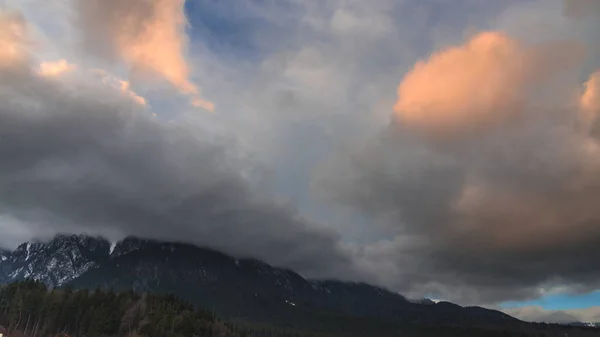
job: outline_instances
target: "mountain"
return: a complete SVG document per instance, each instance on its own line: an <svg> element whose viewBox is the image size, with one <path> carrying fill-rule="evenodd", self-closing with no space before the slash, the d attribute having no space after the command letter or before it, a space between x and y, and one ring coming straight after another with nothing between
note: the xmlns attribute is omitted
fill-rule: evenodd
<svg viewBox="0 0 600 337"><path fill-rule="evenodd" d="M6 250L0 249L0 263L8 259L8 258L11 254L11 252Z"/></svg>
<svg viewBox="0 0 600 337"><path fill-rule="evenodd" d="M366 284L335 281L324 281L308 280L293 271L274 267L260 261L251 259L237 259L221 253L187 244L162 242L132 238L127 238L117 245L107 261L73 280L71 284L76 287L91 287L99 285L119 289L133 288L137 290L171 292L208 308L212 308L221 315L268 323L289 324L302 320L307 324L315 318L315 312L330 312L363 317L369 317L406 323L451 324L461 323L475 325L502 325L515 319L501 312L478 308L451 307L443 303L438 305L427 305L412 303L399 294Z"/></svg>
<svg viewBox="0 0 600 337"><path fill-rule="evenodd" d="M522 328L527 324L498 311L475 307L462 307L448 302L410 301L401 295L372 285L331 280L308 280L293 271L274 267L255 259L238 259L216 251L188 244L165 242L129 237L112 246L106 239L84 236L66 236L62 235L46 243L32 242L22 244L0 262L0 282L6 283L30 278L41 281L51 287L70 286L77 288L94 288L98 287L158 293L172 293L229 319L316 331L340 332L352 336L370 335L375 331L381 331L380 337L395 331L401 326L435 326L476 327L499 330Z"/></svg>
<svg viewBox="0 0 600 337"><path fill-rule="evenodd" d="M600 328L600 323L586 322L575 322L567 324L571 326L585 327Z"/></svg>
<svg viewBox="0 0 600 337"><path fill-rule="evenodd" d="M9 274L11 271L11 269L8 263L6 262L9 258L11 254L11 252L6 250L0 249L0 283L3 283L4 279L4 276Z"/></svg>
<svg viewBox="0 0 600 337"><path fill-rule="evenodd" d="M100 265L107 259L110 245L105 239L79 235L68 236L64 235L59 235L49 242L45 243L37 241L23 243L13 252L2 256L0 263L0 282L4 283L26 279L32 279L43 282L50 287L58 287L66 284L78 277L93 267Z"/></svg>
<svg viewBox="0 0 600 337"><path fill-rule="evenodd" d="M356 318L346 317L346 321L338 321L338 327L349 327L348 333L325 334L321 331L305 331L297 329L224 320L210 312L172 295L126 291L74 289L55 289L49 292L45 285L37 281L26 280L16 282L0 287L0 325L9 327L11 336L43 337L48 336L97 336L114 337L121 336L136 337L140 336L153 337L158 336L181 337L332 337L354 336L449 337L563 337L587 337L598 336L594 329L582 327L566 327L543 325L536 325L534 330L524 331L493 330L469 327L403 326L399 332L398 326ZM6 333L4 329L0 327L1 332ZM23 322L22 317L28 317Z"/></svg>

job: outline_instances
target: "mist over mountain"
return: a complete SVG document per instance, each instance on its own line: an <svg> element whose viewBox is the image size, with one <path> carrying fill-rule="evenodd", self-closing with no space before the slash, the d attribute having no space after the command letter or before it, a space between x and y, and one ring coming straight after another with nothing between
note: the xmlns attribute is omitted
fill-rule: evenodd
<svg viewBox="0 0 600 337"><path fill-rule="evenodd" d="M81 235L60 235L47 242L25 242L14 251L3 254L6 258L0 263L2 283L31 279L41 281L51 288L70 287L78 289L93 289L98 287L109 289L174 294L204 308L214 311L222 317L278 326L330 331L334 331L339 322L361 317L366 320L365 327L373 329L377 322L399 326L412 325L427 327L465 327L498 330L528 330L527 324L501 312L477 307L463 307L447 302L435 302L426 299L415 301L393 292L363 283L351 283L333 280L309 280L291 270L273 267L256 259L238 259L216 251L186 244L128 237L113 245L104 238Z"/></svg>

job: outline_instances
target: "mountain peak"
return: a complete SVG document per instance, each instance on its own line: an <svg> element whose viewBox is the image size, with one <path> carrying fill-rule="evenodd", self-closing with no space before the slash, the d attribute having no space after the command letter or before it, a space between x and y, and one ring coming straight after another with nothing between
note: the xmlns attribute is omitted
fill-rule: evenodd
<svg viewBox="0 0 600 337"><path fill-rule="evenodd" d="M127 254L131 252L139 249L149 242L147 240L132 236L128 236L122 240L115 243L110 252L111 257L115 257Z"/></svg>
<svg viewBox="0 0 600 337"><path fill-rule="evenodd" d="M359 317L368 317L401 323L418 324L422 323L453 324L468 316L474 320L492 324L505 324L507 320L497 312L462 307L448 303L433 305L429 303L415 303L396 293L369 284L334 280L308 280L291 270L274 267L262 261L251 259L238 259L222 253L190 244L143 239L131 236L113 244L102 238L83 235L60 235L47 242L33 241L22 244L0 264L0 282L10 282L28 278L41 281L52 287L67 285L83 288L107 287L172 293L204 307L212 308L222 316L244 318L257 321L272 321L275 317L283 323L294 320L298 315L310 315L306 319L319 321L319 312L328 312Z"/></svg>
<svg viewBox="0 0 600 337"><path fill-rule="evenodd" d="M0 248L0 263L7 260L10 257L11 253L10 251L6 250Z"/></svg>
<svg viewBox="0 0 600 337"><path fill-rule="evenodd" d="M92 267L98 265L99 262L108 257L109 242L103 238L84 235L58 235L49 241L33 240L20 245L11 253L5 256L2 266L3 275L0 276L0 281L4 282L31 279L41 281L52 287L60 286L69 282L82 274Z"/></svg>

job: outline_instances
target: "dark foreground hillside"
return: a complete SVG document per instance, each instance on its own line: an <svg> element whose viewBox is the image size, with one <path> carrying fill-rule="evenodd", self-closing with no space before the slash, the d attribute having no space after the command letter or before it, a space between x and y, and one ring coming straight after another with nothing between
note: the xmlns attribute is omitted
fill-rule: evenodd
<svg viewBox="0 0 600 337"><path fill-rule="evenodd" d="M73 336L119 336L130 335L159 336L217 336L230 337L241 336L217 320L208 312L196 309L188 303L167 295L139 294L132 292L94 291L81 290L75 291L69 289L55 290L48 290L44 284L31 281L24 281L4 286L0 292L0 323L8 329L9 334L17 332L26 336L53 336L63 332Z"/></svg>
<svg viewBox="0 0 600 337"><path fill-rule="evenodd" d="M240 321L229 321L219 320L209 311L195 307L191 304L172 295L151 293L138 293L131 291L116 292L111 290L74 290L70 288L50 290L42 283L31 281L22 281L3 286L0 290L0 324L7 328L9 336L48 337L65 333L71 336L80 336L91 337L97 336L202 337L208 336L231 337L315 337L338 336L437 336L441 337L468 336L530 336L534 337L571 336L598 336L597 330L575 327L569 328L545 325L530 325L531 331L488 330L475 328L445 327L433 327L413 325L401 325L365 318L355 318L344 316L323 317L333 332L329 334L315 332L311 333L267 325L252 324ZM332 329L334 322L338 329Z"/></svg>
<svg viewBox="0 0 600 337"><path fill-rule="evenodd" d="M74 290L70 288L50 290L42 283L31 281L22 281L3 286L0 290L0 324L8 330L10 336L14 335L32 337L55 336L65 334L72 336L149 336L174 337L178 336L219 337L268 336L279 337L316 337L325 335L307 334L264 326L255 327L219 320L211 312L195 307L191 304L172 295L161 294L138 293L131 291L116 292L111 290Z"/></svg>

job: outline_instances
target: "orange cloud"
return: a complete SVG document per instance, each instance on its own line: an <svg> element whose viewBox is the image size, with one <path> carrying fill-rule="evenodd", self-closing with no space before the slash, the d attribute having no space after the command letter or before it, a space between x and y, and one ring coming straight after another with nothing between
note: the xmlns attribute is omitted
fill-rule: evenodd
<svg viewBox="0 0 600 337"><path fill-rule="evenodd" d="M581 48L574 48L573 51L563 52L564 46L546 46L528 47L502 33L494 32L485 32L477 35L463 45L449 48L433 54L428 60L418 62L403 80L398 89L399 98L394 108L396 115L404 124L435 136L454 136L479 131L491 125L503 122L519 114L524 108L531 93L554 73L568 65L581 56Z"/></svg>
<svg viewBox="0 0 600 337"><path fill-rule="evenodd" d="M600 112L600 71L591 75L589 79L585 84L585 89L584 93L581 98L580 103L581 108L584 113L591 118L596 117Z"/></svg>
<svg viewBox="0 0 600 337"><path fill-rule="evenodd" d="M116 38L119 49L126 60L135 67L145 71L150 71L162 76L173 84L181 91L188 94L194 94L198 92L197 86L189 80L190 69L183 53L187 43L187 38L184 31L187 23L184 13L184 0L154 0L153 15L144 22L143 27L133 27L131 23L137 19L125 16L123 24L118 30Z"/></svg>
<svg viewBox="0 0 600 337"><path fill-rule="evenodd" d="M188 94L195 94L199 91L195 84L190 81L190 68L184 55L188 45L187 36L185 30L187 23L184 11L185 0L82 0L78 2L82 21L86 28L88 44L107 44L110 49L132 67L134 73L158 75L171 83L182 92Z"/></svg>
<svg viewBox="0 0 600 337"><path fill-rule="evenodd" d="M104 84L108 85L118 90L125 95L140 105L146 106L147 102L145 98L139 95L133 91L130 87L130 83L118 78L104 70L100 69L93 69L92 72L99 76Z"/></svg>
<svg viewBox="0 0 600 337"><path fill-rule="evenodd" d="M130 89L130 83L126 81L122 80L118 80L120 90L127 95L136 102L141 105L147 105L147 100Z"/></svg>
<svg viewBox="0 0 600 337"><path fill-rule="evenodd" d="M191 101L191 105L194 107L198 108L202 108L208 111L213 112L214 112L215 108L215 107L214 103L203 99L199 97L193 97Z"/></svg>
<svg viewBox="0 0 600 337"><path fill-rule="evenodd" d="M188 39L185 29L188 24L184 9L185 0L78 0L77 4L84 28L84 39L86 43L86 48L101 53L107 53L102 48L109 50L110 56L115 56L125 61L131 68L133 75L145 77L150 76L157 76L168 81L182 93L191 96L191 104L195 107L199 106L211 111L214 110L214 104L199 97L200 89L190 79L191 68L185 56L188 45Z"/></svg>
<svg viewBox="0 0 600 337"><path fill-rule="evenodd" d="M76 69L76 65L68 63L66 60L63 59L55 62L42 62L39 67L38 72L39 75L47 77L56 77L72 71Z"/></svg>
<svg viewBox="0 0 600 337"><path fill-rule="evenodd" d="M19 14L11 12L4 12L0 11L0 68L6 68L25 61L27 57L28 40L26 23L22 16Z"/></svg>

